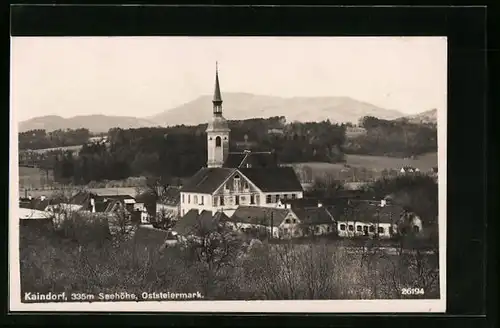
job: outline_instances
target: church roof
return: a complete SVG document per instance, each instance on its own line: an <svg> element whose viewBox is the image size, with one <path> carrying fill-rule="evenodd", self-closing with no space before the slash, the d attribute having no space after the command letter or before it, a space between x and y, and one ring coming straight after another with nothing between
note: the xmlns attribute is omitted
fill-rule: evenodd
<svg viewBox="0 0 500 328"><path fill-rule="evenodd" d="M229 153L224 164L224 167L229 168L238 168L247 155L247 154L244 153L243 152L239 153Z"/></svg>
<svg viewBox="0 0 500 328"><path fill-rule="evenodd" d="M248 163L248 165L252 168L278 167L275 156L270 152L238 152L236 153L229 153L227 158L224 164L224 167L235 168L246 167Z"/></svg>
<svg viewBox="0 0 500 328"><path fill-rule="evenodd" d="M222 99L220 89L218 74L218 72L216 69L216 76L214 93L213 98L213 102L216 103L222 103Z"/></svg>
<svg viewBox="0 0 500 328"><path fill-rule="evenodd" d="M264 192L280 192L303 191L302 187L292 167L270 167L268 168L240 168L239 171L254 183L258 188Z"/></svg>
<svg viewBox="0 0 500 328"><path fill-rule="evenodd" d="M267 168L243 168L237 169L263 192L294 192L303 190L301 185L293 169L289 167L271 167ZM216 191L229 177L235 170L234 168L201 168L198 172L187 181L180 191L185 192L190 192L210 194Z"/></svg>
<svg viewBox="0 0 500 328"><path fill-rule="evenodd" d="M206 168L202 168L185 183L181 190L183 192L213 193L232 173L235 169L227 168Z"/></svg>

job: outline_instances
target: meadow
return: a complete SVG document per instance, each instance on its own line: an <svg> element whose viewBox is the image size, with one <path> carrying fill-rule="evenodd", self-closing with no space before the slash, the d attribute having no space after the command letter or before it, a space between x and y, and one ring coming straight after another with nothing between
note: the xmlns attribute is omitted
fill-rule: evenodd
<svg viewBox="0 0 500 328"><path fill-rule="evenodd" d="M433 167L437 167L438 163L437 152L422 155L415 158L405 158L382 156L347 154L345 156L345 163L335 163L315 162L299 163L291 164L295 167L309 167L312 171L313 178L325 176L325 174L337 176L342 172L350 169L348 168L366 169L373 172L378 173L382 172L384 170L400 170L403 166L408 165L417 168L422 172L429 172Z"/></svg>

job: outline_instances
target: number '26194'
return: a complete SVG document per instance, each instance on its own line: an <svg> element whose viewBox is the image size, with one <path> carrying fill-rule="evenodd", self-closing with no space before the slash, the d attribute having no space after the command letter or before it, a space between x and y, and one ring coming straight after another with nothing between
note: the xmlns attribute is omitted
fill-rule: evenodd
<svg viewBox="0 0 500 328"><path fill-rule="evenodd" d="M402 288L401 291L402 295L424 295L424 289L422 288Z"/></svg>

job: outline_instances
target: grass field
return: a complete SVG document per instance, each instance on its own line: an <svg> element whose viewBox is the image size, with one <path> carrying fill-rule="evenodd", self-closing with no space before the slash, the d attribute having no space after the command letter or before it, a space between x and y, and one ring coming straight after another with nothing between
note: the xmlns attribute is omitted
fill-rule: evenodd
<svg viewBox="0 0 500 328"><path fill-rule="evenodd" d="M418 168L422 172L430 171L433 167L437 166L437 153L429 153L420 156L414 159L407 158L409 159L382 156L360 155L346 154L346 163L331 163L319 162L297 163L292 166L307 166L311 168L314 177L320 176L324 174L330 174L337 175L341 170L345 170L347 165L351 167L364 168L376 172L380 172L385 169L393 169L398 170L405 165L409 165Z"/></svg>
<svg viewBox="0 0 500 328"><path fill-rule="evenodd" d="M46 172L38 168L25 167L19 166L19 188L40 188L44 185L53 181L53 172L49 170L48 177Z"/></svg>

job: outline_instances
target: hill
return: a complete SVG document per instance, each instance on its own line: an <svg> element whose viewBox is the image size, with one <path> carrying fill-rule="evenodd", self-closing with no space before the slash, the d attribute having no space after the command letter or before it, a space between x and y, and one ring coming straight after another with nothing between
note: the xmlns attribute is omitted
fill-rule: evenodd
<svg viewBox="0 0 500 328"><path fill-rule="evenodd" d="M286 98L245 93L224 93L222 96L224 101L223 106L224 114L227 119L238 120L261 117L285 116L288 122L295 121L322 121L328 119L333 122L348 122L357 123L360 117L369 115L384 119L394 119L403 115L400 111L381 108L374 105L347 97L300 97ZM205 95L185 104L150 117L146 119L163 125L198 124L206 122L211 116L211 96Z"/></svg>
<svg viewBox="0 0 500 328"><path fill-rule="evenodd" d="M395 119L404 115L401 112L378 107L374 105L347 97L300 97L286 98L245 93L223 93L225 118L233 120L240 120L259 117L265 118L276 116L285 116L288 122L295 121L305 122L329 120L333 122L348 122L357 123L362 116L374 116L381 119ZM211 117L211 96L205 95L187 103L146 118L122 116L90 115L66 118L52 115L33 118L20 123L19 128L20 132L37 129L44 129L48 132L59 129L65 129L88 128L92 133L106 132L111 128L117 127L122 128L137 128L142 127L183 125L195 125L207 122Z"/></svg>
<svg viewBox="0 0 500 328"><path fill-rule="evenodd" d="M431 123L432 124L437 124L437 109L433 109L418 114L407 116L401 117L396 120L406 120L410 123L421 124Z"/></svg>
<svg viewBox="0 0 500 328"><path fill-rule="evenodd" d="M44 129L48 132L60 129L69 129L86 128L95 133L106 132L111 128L117 127L124 128L134 128L155 126L158 125L145 119L133 117L125 116L88 115L65 118L53 115L36 117L19 123L19 132L23 132L36 129Z"/></svg>

